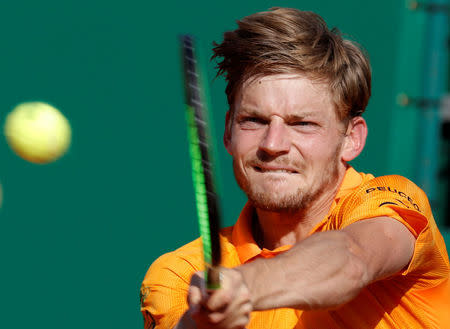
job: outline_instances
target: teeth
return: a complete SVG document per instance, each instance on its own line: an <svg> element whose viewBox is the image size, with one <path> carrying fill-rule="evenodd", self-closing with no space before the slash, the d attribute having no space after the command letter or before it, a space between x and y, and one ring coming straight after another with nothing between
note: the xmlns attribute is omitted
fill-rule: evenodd
<svg viewBox="0 0 450 329"><path fill-rule="evenodd" d="M291 171L287 170L280 169L276 170L265 169L261 169L262 172L266 172L281 173L291 173Z"/></svg>
<svg viewBox="0 0 450 329"><path fill-rule="evenodd" d="M266 173L281 173L296 174L297 172L298 171L286 169L270 169L264 168L257 166L255 166L254 169L259 172Z"/></svg>

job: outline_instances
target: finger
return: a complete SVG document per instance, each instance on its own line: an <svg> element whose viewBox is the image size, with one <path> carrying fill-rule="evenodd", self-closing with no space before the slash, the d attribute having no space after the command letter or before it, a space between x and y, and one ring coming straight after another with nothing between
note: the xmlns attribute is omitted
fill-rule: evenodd
<svg viewBox="0 0 450 329"><path fill-rule="evenodd" d="M225 268L221 268L219 275L221 279L221 289L209 291L209 298L206 300L204 300L204 307L211 311L220 311L226 308L231 302L234 296L234 290L239 286L234 281L239 281L233 275L234 271Z"/></svg>
<svg viewBox="0 0 450 329"><path fill-rule="evenodd" d="M222 269L222 277L223 277L221 289L214 292L210 295L209 299L203 301L203 305L209 310L213 312L216 311L222 311L227 308L232 304L238 305L243 303L250 302L250 294L247 286L243 280L242 275L238 272L234 270L226 269Z"/></svg>
<svg viewBox="0 0 450 329"><path fill-rule="evenodd" d="M241 314L240 316L236 316L232 318L228 318L224 319L221 321L208 320L210 324L210 328L214 327L215 328L237 329L240 329L247 328L250 322L250 317L247 315Z"/></svg>
<svg viewBox="0 0 450 329"><path fill-rule="evenodd" d="M252 308L250 304L245 304L237 311L224 317L224 314L218 314L217 318L211 316L217 313L212 313L209 319L210 322L221 328L234 329L241 329L246 328L250 321L250 316Z"/></svg>
<svg viewBox="0 0 450 329"><path fill-rule="evenodd" d="M250 319L250 315L253 309L250 299L250 295L248 291L245 286L241 286L241 287L234 297L230 303L228 303L226 309L221 310L216 312L211 312L209 319L212 323L216 323L225 328L231 328L235 326L239 327L240 326L248 324Z"/></svg>
<svg viewBox="0 0 450 329"><path fill-rule="evenodd" d="M218 327L223 328L232 328L237 327L244 326L249 323L250 315L252 310L252 306L250 302L249 295L245 290L241 290L243 291L237 293L236 298L231 301L232 302L227 303L225 308L214 311L209 311L202 307L208 314L207 318L208 322L218 325Z"/></svg>
<svg viewBox="0 0 450 329"><path fill-rule="evenodd" d="M228 290L222 289L218 289L220 290L215 291L210 294L209 294L208 298L204 298L202 301L202 306L204 307L211 312L222 312L226 310L229 306L231 303L234 296L234 293Z"/></svg>

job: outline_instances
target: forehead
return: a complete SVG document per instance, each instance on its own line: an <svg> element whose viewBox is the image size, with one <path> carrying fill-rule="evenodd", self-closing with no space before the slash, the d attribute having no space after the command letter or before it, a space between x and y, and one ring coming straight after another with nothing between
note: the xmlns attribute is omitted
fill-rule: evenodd
<svg viewBox="0 0 450 329"><path fill-rule="evenodd" d="M306 111L322 115L326 112L335 112L329 87L326 83L312 80L304 76L296 74L280 74L254 78L247 81L243 84L236 96L234 107L235 111L246 111L248 110L266 112L270 112L274 114L289 114Z"/></svg>

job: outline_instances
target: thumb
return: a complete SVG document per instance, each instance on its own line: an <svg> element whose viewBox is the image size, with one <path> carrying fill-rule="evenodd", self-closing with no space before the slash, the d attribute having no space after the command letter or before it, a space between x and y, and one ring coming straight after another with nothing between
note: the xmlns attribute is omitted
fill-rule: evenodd
<svg viewBox="0 0 450 329"><path fill-rule="evenodd" d="M200 288L196 286L191 286L189 287L188 296L188 304L190 308L193 308L198 307L202 299L202 293Z"/></svg>

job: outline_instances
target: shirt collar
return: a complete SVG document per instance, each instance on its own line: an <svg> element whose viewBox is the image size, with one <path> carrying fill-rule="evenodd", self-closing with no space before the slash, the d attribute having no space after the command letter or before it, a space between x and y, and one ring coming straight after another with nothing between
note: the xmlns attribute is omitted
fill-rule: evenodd
<svg viewBox="0 0 450 329"><path fill-rule="evenodd" d="M233 228L232 237L232 241L236 249L242 264L259 255L265 258L273 257L282 252L289 249L290 245L280 247L273 250L263 249L259 248L252 235L252 220L255 209L247 202ZM347 170L343 180L333 203L333 206L344 195L361 184L363 178L360 173L359 173L350 166Z"/></svg>
<svg viewBox="0 0 450 329"><path fill-rule="evenodd" d="M336 196L335 199L336 200L347 194L349 191L354 189L359 186L362 182L365 175L366 174L360 173L358 173L353 167L349 167L348 169L347 167L346 173Z"/></svg>

